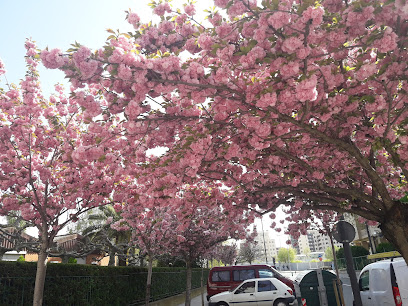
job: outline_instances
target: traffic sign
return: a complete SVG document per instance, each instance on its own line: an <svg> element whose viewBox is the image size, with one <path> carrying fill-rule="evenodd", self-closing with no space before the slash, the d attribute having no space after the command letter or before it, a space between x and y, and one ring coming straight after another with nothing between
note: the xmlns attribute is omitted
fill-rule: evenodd
<svg viewBox="0 0 408 306"><path fill-rule="evenodd" d="M343 220L339 220L335 227L335 231L333 232L333 236L337 241L341 243L345 243L345 242L349 243L353 241L355 237L355 229L353 225Z"/></svg>

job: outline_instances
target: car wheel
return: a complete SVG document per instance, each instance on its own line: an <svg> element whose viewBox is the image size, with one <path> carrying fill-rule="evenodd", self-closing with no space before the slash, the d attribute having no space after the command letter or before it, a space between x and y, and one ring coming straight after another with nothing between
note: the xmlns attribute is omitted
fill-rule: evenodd
<svg viewBox="0 0 408 306"><path fill-rule="evenodd" d="M287 302L286 302L283 300L276 300L274 304L274 306L288 306Z"/></svg>
<svg viewBox="0 0 408 306"><path fill-rule="evenodd" d="M220 302L216 304L218 305L216 306L230 306L225 302Z"/></svg>

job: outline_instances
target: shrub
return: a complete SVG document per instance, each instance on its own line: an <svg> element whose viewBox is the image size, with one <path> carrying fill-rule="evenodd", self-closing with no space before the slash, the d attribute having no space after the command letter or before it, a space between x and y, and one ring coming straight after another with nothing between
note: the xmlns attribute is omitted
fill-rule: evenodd
<svg viewBox="0 0 408 306"><path fill-rule="evenodd" d="M68 264L76 264L77 263L77 259L72 257L69 257L68 262Z"/></svg>
<svg viewBox="0 0 408 306"><path fill-rule="evenodd" d="M369 255L369 251L365 248L361 246L351 246L351 249L352 257L360 257ZM343 258L345 258L344 254L344 250L343 248L339 248L336 252L336 255L338 259Z"/></svg>
<svg viewBox="0 0 408 306"><path fill-rule="evenodd" d="M137 304L144 301L147 272L147 268L129 267L105 267L90 265L59 264L48 264L44 295L44 305L120 305ZM24 301L24 306L32 303L36 267L36 263L28 262L0 262L0 295L2 299L2 305L13 305L15 300ZM186 272L185 268L154 268L152 283L152 300L156 300L183 292L185 290ZM200 287L201 269L193 269L192 288ZM209 271L204 269L205 281Z"/></svg>
<svg viewBox="0 0 408 306"><path fill-rule="evenodd" d="M381 243L377 246L376 251L378 253L394 251L396 251L396 249L394 245L388 242L383 242L385 243Z"/></svg>

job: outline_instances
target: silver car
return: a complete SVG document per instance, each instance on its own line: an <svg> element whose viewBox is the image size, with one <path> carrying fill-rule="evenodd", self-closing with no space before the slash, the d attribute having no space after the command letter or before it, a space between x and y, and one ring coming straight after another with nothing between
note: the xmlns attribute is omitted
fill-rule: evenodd
<svg viewBox="0 0 408 306"><path fill-rule="evenodd" d="M291 304L296 300L292 289L276 278L264 278L258 279L249 279L244 281L233 290L220 293L210 297L209 306L219 306L240 305L269 306L286 306Z"/></svg>

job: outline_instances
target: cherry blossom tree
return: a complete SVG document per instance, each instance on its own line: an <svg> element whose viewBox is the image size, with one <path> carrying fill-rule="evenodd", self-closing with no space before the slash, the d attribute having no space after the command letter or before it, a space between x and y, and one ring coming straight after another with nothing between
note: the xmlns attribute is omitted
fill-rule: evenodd
<svg viewBox="0 0 408 306"><path fill-rule="evenodd" d="M100 111L107 116L121 113L127 119L122 123L132 137L142 140L141 151L161 146L169 148L160 163L164 169L183 168L186 176L222 182L235 193L236 204L243 207L256 204L264 210L272 210L283 203L315 210L333 210L341 213L351 212L379 224L386 238L393 243L408 263L408 208L401 199L407 194L408 160L407 111L407 33L408 5L405 1L327 0L266 0L259 4L254 0L214 0L216 7L208 11L208 23L196 22L194 5L190 3L182 11L171 7L170 3L161 0L152 4L154 11L162 20L158 23L143 23L136 13L129 11L126 19L136 28L133 33L112 33L106 46L93 54L87 47L76 45L66 57L58 49L40 52L45 67L63 69L76 89L90 85L98 87L97 98L106 101Z"/></svg>
<svg viewBox="0 0 408 306"><path fill-rule="evenodd" d="M146 304L149 303L150 296L152 261L156 256L166 253L183 258L186 263L187 272L186 283L186 305L190 305L191 293L192 263L203 257L212 250L215 245L230 238L242 238L246 236L247 223L253 221L253 217L241 209L226 210L222 207L232 200L227 193L215 185L191 184L178 185L178 191L170 196L163 185L156 181L154 185L150 180L158 176L147 176L146 181L139 177L136 184L131 187L133 180L129 184L126 203L122 208L122 216L127 225L122 222L117 225L130 226L134 232L133 236L140 249L148 254L149 264L146 297ZM175 190L171 184L166 185L170 188L169 192Z"/></svg>
<svg viewBox="0 0 408 306"><path fill-rule="evenodd" d="M161 207L160 205L148 206L149 203L143 202L143 205L126 205L123 210L122 215L124 219L113 225L115 227L129 227L132 231L132 237L140 252L146 253L148 258L148 271L146 287L145 305L149 305L151 293L152 275L153 262L158 256L168 252L167 246L169 241L169 238L174 232L170 222L172 218L167 211L167 207ZM156 205L158 201L154 201Z"/></svg>
<svg viewBox="0 0 408 306"><path fill-rule="evenodd" d="M204 256L217 244L230 238L244 238L246 234L244 225L246 225L243 219L239 218L238 220L231 215L222 211L219 206L214 206L204 205L199 200L196 202L189 202L183 201L183 210L186 211L186 206L189 208L190 212L185 213L183 218L178 217L173 219L174 223L175 231L177 235L173 237L169 246L171 254L180 256L185 260L187 269L186 286L186 306L190 305L191 295L192 263L199 258Z"/></svg>
<svg viewBox="0 0 408 306"><path fill-rule="evenodd" d="M245 241L240 247L238 255L238 261L242 263L249 262L247 263L252 264L257 258L261 257L262 253L262 250L260 246L256 242L249 240L250 241Z"/></svg>
<svg viewBox="0 0 408 306"><path fill-rule="evenodd" d="M12 85L6 90L0 88L0 214L6 216L13 212L18 212L22 219L38 228L40 247L38 257L37 270L34 293L34 305L42 305L42 301L47 259L54 237L70 222L78 220L81 214L94 207L108 203L114 184L120 176L119 156L113 154L107 146L97 142L102 133L95 133L95 127L82 125L87 115L92 116L89 106L84 114L80 111L79 96L69 99L65 97L61 86L56 85L56 94L47 99L42 96L37 69L38 60L36 45L28 40L25 45L27 52L26 60L28 69L26 76L21 82L20 87ZM114 146L116 139L111 139L105 143ZM94 111L99 108L99 104L93 101ZM0 74L5 70L0 67ZM107 122L105 128L110 129Z"/></svg>
<svg viewBox="0 0 408 306"><path fill-rule="evenodd" d="M232 265L234 264L238 254L238 252L236 244L235 243L233 244L221 244L217 245L214 249L214 251L211 255L211 258L214 258L220 261L225 265Z"/></svg>

